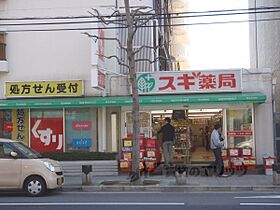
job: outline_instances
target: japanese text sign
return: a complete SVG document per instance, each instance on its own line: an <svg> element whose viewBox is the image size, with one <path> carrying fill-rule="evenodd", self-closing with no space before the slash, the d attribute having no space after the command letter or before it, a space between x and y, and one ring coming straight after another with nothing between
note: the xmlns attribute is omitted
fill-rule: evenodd
<svg viewBox="0 0 280 210"><path fill-rule="evenodd" d="M104 73L101 71L95 68L93 68L91 72L91 87L103 89L105 89L105 85L106 77L105 73Z"/></svg>
<svg viewBox="0 0 280 210"><path fill-rule="evenodd" d="M63 134L63 118L31 118L30 124L31 128L30 145L33 149L39 152L62 152L63 150L64 143Z"/></svg>
<svg viewBox="0 0 280 210"><path fill-rule="evenodd" d="M18 97L34 97L67 96L82 96L83 94L83 81L81 80L73 80L69 81L45 81L23 82L6 82L5 85L5 94L7 98Z"/></svg>
<svg viewBox="0 0 280 210"><path fill-rule="evenodd" d="M214 70L212 71L167 71L148 73L137 73L137 82L139 94L154 94L187 93L196 93L219 92L240 92L242 83L241 78L241 70Z"/></svg>

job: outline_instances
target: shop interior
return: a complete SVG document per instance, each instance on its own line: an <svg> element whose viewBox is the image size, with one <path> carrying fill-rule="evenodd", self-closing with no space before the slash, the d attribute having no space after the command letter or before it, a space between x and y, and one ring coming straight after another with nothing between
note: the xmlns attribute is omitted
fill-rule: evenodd
<svg viewBox="0 0 280 210"><path fill-rule="evenodd" d="M152 130L152 136L157 136L157 132L163 124L165 117L170 117L172 120L171 124L175 127L175 139L173 149L174 155L174 159L175 163L193 164L206 163L214 161L214 157L213 153L210 148L210 136L215 124L218 122L222 124L223 120L223 109L188 109L186 110L160 110L151 112Z"/></svg>

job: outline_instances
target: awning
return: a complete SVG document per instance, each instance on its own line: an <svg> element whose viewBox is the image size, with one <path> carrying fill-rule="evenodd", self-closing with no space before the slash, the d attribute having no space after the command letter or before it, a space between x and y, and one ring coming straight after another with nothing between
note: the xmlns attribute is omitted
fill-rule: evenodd
<svg viewBox="0 0 280 210"><path fill-rule="evenodd" d="M219 93L215 94L211 93L207 94L199 94L177 95L163 95L143 96L139 96L140 106L163 105L177 105L184 104L182 105L201 104L231 104L254 103L264 103L266 99L265 95L259 92L252 92L248 93L226 93L221 94ZM0 100L0 109L8 109L41 108L51 108L74 107L91 107L114 106L127 106L132 105L132 96L120 96L118 97L95 97L73 98L59 98L37 99L14 99Z"/></svg>

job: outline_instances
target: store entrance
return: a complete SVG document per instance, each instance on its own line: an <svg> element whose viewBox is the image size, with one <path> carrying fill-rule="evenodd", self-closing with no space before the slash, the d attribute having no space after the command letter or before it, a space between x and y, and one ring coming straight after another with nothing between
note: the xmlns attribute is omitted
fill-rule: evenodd
<svg viewBox="0 0 280 210"><path fill-rule="evenodd" d="M213 162L215 159L213 153L210 148L210 136L215 124L219 122L222 124L223 120L223 109L189 109L187 110L172 110L152 111L153 132L153 136L156 136L156 133L160 128L163 124L165 117L170 117L172 120L171 124L175 127L175 139L173 149L174 159L175 163L194 164L199 164Z"/></svg>

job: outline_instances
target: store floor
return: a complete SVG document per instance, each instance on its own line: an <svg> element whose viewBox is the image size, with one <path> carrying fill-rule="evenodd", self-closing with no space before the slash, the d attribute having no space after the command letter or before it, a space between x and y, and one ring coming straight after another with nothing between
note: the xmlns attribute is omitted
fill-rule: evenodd
<svg viewBox="0 0 280 210"><path fill-rule="evenodd" d="M213 154L212 150L206 150L206 148L204 147L196 147L194 151L193 151L191 156L191 160L192 164L194 162L211 162L215 160L214 154Z"/></svg>

